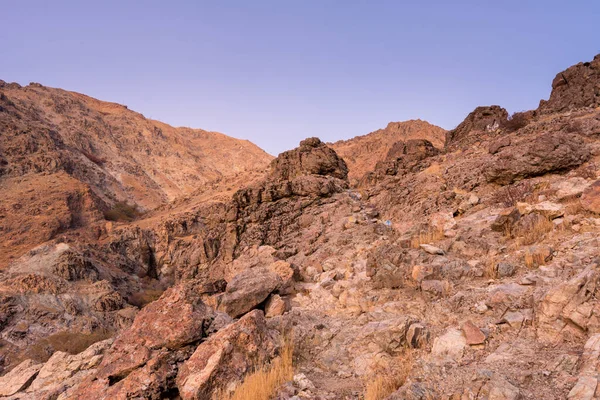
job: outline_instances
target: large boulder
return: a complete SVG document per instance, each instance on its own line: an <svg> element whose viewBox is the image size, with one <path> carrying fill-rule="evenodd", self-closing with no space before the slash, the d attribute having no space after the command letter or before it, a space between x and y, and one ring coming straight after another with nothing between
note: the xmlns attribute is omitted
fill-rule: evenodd
<svg viewBox="0 0 600 400"><path fill-rule="evenodd" d="M29 386L40 370L43 365L27 359L0 378L0 396L10 396Z"/></svg>
<svg viewBox="0 0 600 400"><path fill-rule="evenodd" d="M561 112L584 107L596 107L600 106L600 54L594 57L593 61L579 63L557 74L552 83L552 91L549 100L542 100L538 109L540 113L552 113Z"/></svg>
<svg viewBox="0 0 600 400"><path fill-rule="evenodd" d="M227 286L226 290L219 300L218 310L225 312L234 318L236 318L250 311L257 306L265 301L270 294L281 286L283 282L281 278L277 273L266 267L260 267L246 270L235 276Z"/></svg>
<svg viewBox="0 0 600 400"><path fill-rule="evenodd" d="M338 156L334 150L329 147L318 138L313 137L303 140L300 144L298 148L281 153L278 157L271 162L271 167L270 178L277 181L282 180L292 180L298 176L307 175L319 175L332 176L343 180L347 180L348 174L348 169L346 163Z"/></svg>
<svg viewBox="0 0 600 400"><path fill-rule="evenodd" d="M275 354L277 343L267 326L263 313L259 310L254 310L243 317L235 323L224 328L199 345L192 356L180 367L176 380L179 395L185 400L195 400L208 399L216 390L223 389L232 382L239 381L248 373L265 365Z"/></svg>
<svg viewBox="0 0 600 400"><path fill-rule="evenodd" d="M216 313L202 302L198 293L191 284L181 284L167 290L158 300L148 305L139 312L130 328L122 332L109 350L100 367L99 376L114 379L128 375L131 371L145 364L152 356L152 351L158 349L165 348L173 350L202 339L214 318Z"/></svg>
<svg viewBox="0 0 600 400"><path fill-rule="evenodd" d="M509 184L517 180L541 175L552 172L565 172L582 164L590 158L590 150L588 146L580 136L574 134L554 133L549 133L537 136L534 140L529 140L504 148L496 154L484 172L486 176L487 181L504 185Z"/></svg>

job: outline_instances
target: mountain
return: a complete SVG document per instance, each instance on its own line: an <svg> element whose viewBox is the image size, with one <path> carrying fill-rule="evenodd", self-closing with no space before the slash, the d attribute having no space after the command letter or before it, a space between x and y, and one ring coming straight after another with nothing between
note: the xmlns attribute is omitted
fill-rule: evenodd
<svg viewBox="0 0 600 400"><path fill-rule="evenodd" d="M149 210L168 203L177 198L224 180L242 181L241 177L264 169L273 158L249 141L232 138L220 133L188 128L175 128L161 122L148 119L122 105L98 100L81 94L48 87L33 83L25 87L0 81L0 184L3 194L0 200L0 228L3 238L0 244L0 266L6 262L7 257L31 245L50 239L60 232L85 225L102 218L102 214L120 202L138 207L139 211Z"/></svg>
<svg viewBox="0 0 600 400"><path fill-rule="evenodd" d="M600 318L600 56L567 69L554 78L551 97L536 109L510 115L501 105L478 106L454 129L446 133L443 147L422 137L397 140L354 187L349 178L349 165L332 147L312 136L270 162L265 170L216 182L129 220L97 221L87 229L70 228L19 255L0 274L0 396L23 399L174 399L193 400L253 398L258 392L271 399L479 399L593 399L599 390ZM67 198L76 226L93 217L84 204L99 197L67 168L58 173L37 173L43 192L31 185L9 194L12 213L27 208L32 219L43 212L61 218L54 199L69 185L72 196ZM46 220L21 237L35 235L52 220ZM33 165L45 165L40 156Z"/></svg>
<svg viewBox="0 0 600 400"><path fill-rule="evenodd" d="M440 149L444 147L444 138L446 131L441 128L421 120L411 120L402 122L390 122L384 129L380 129L363 136L358 136L348 140L341 140L329 145L347 162L349 169L349 176L352 181L358 180L366 173L373 170L377 162L385 159L388 152L397 141L406 141L412 139L424 139L429 141L436 147Z"/></svg>

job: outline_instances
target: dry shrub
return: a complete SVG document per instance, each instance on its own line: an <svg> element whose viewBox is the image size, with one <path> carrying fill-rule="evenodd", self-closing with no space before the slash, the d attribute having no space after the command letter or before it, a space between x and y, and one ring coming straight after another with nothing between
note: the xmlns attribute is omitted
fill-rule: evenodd
<svg viewBox="0 0 600 400"><path fill-rule="evenodd" d="M441 240L445 237L442 228L428 228L428 229L420 231L414 236L411 239L411 248L418 248L422 244L427 244L435 242Z"/></svg>
<svg viewBox="0 0 600 400"><path fill-rule="evenodd" d="M142 214L138 209L136 204L130 205L125 202L116 202L112 208L104 213L105 219L111 221L130 222Z"/></svg>
<svg viewBox="0 0 600 400"><path fill-rule="evenodd" d="M537 188L528 181L524 181L514 185L508 186L503 187L494 194L492 198L492 202L501 204L505 207L514 207L518 202L522 202L527 198L533 195Z"/></svg>
<svg viewBox="0 0 600 400"><path fill-rule="evenodd" d="M489 279L495 279L498 277L497 274L497 261L496 257L490 257L485 264L484 271L484 276Z"/></svg>
<svg viewBox="0 0 600 400"><path fill-rule="evenodd" d="M372 376L368 377L365 384L364 400L380 400L385 399L401 387L405 382L412 370L414 361L411 353L405 352L402 356L402 361L398 367L392 369L382 368Z"/></svg>
<svg viewBox="0 0 600 400"><path fill-rule="evenodd" d="M270 364L246 376L241 385L231 394L220 391L214 395L213 400L271 400L279 387L284 383L293 379L293 345L291 339L287 339L279 356L272 360Z"/></svg>
<svg viewBox="0 0 600 400"><path fill-rule="evenodd" d="M94 343L111 338L115 334L107 330L100 330L89 334L78 332L65 331L56 333L38 341L28 349L26 356L38 362L46 362L55 351L61 351L70 354L77 354L85 350Z"/></svg>
<svg viewBox="0 0 600 400"><path fill-rule="evenodd" d="M532 269L545 264L545 254L540 253L535 251L533 252L527 252L525 255L524 260L526 267Z"/></svg>
<svg viewBox="0 0 600 400"><path fill-rule="evenodd" d="M528 125L530 121L530 117L524 112L514 112L506 121L502 122L501 127L508 132L513 132L518 130Z"/></svg>
<svg viewBox="0 0 600 400"><path fill-rule="evenodd" d="M135 293L128 297L128 303L137 307L141 309L148 304L156 300L161 296L164 291L163 289L158 289L148 288Z"/></svg>
<svg viewBox="0 0 600 400"><path fill-rule="evenodd" d="M551 219L547 217L539 215L539 217L535 218L529 223L520 226L514 230L513 235L517 238L520 245L530 245L540 241L550 232L554 230L554 225Z"/></svg>

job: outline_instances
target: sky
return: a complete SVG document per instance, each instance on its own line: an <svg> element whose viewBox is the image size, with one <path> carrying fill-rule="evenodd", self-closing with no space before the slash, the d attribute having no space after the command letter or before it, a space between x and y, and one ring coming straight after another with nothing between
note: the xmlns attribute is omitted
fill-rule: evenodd
<svg viewBox="0 0 600 400"><path fill-rule="evenodd" d="M365 1L346 0L146 1L123 0L85 1L0 0L0 79L25 85L32 82L79 92L104 100L120 103L151 118L175 125L216 131L252 141L273 155L296 146L301 139L315 135L325 141L346 139L385 127L388 122L420 118L447 129L455 128L475 106L499 104L511 112L537 108L540 99L549 97L553 77L568 66L591 59L600 52L600 0L527 0L483 1L479 0Z"/></svg>

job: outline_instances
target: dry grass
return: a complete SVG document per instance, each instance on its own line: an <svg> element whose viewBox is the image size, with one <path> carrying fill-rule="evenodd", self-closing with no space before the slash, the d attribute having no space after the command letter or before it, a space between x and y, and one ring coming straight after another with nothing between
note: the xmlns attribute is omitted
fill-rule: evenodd
<svg viewBox="0 0 600 400"><path fill-rule="evenodd" d="M519 245L530 245L538 242L544 239L548 233L553 231L554 227L552 220L546 217L539 216L541 217L536 219L530 224L528 224L517 229L513 233L516 238Z"/></svg>
<svg viewBox="0 0 600 400"><path fill-rule="evenodd" d="M498 277L497 274L497 265L498 263L496 257L490 257L485 264L484 272L484 276L489 279L495 279Z"/></svg>
<svg viewBox="0 0 600 400"><path fill-rule="evenodd" d="M137 205L130 205L125 202L117 202L112 208L104 213L105 220L114 221L130 222L142 214L138 211Z"/></svg>
<svg viewBox="0 0 600 400"><path fill-rule="evenodd" d="M241 385L237 387L233 393L229 394L222 391L218 392L213 398L213 400L270 400L275 394L278 388L284 383L293 379L293 347L292 340L287 339L284 345L280 355L276 358L268 365L246 376Z"/></svg>
<svg viewBox="0 0 600 400"><path fill-rule="evenodd" d="M422 244L427 244L435 242L441 240L445 237L442 229L430 228L426 230L421 231L412 238L411 239L411 248L418 248Z"/></svg>
<svg viewBox="0 0 600 400"><path fill-rule="evenodd" d="M109 331L98 331L88 334L77 332L63 331L49 336L37 342L28 349L26 356L38 362L45 362L56 351L60 351L72 354L77 354L83 351L93 344L100 341L113 337L114 333Z"/></svg>
<svg viewBox="0 0 600 400"><path fill-rule="evenodd" d="M524 257L524 262L526 267L532 269L545 264L546 257L545 254L538 252L533 251L535 252L527 252Z"/></svg>
<svg viewBox="0 0 600 400"><path fill-rule="evenodd" d="M388 368L382 368L375 374L367 379L365 385L364 400L381 400L386 398L400 388L405 382L412 370L414 361L411 353L405 352L402 357L402 361L398 367L390 369Z"/></svg>

